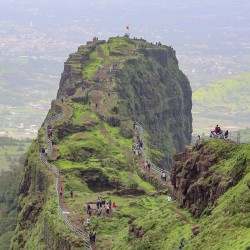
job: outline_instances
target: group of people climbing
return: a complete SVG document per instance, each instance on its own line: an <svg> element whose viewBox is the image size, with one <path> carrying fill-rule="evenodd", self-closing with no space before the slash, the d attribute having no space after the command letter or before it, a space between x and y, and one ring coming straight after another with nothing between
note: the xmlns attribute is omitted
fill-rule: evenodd
<svg viewBox="0 0 250 250"><path fill-rule="evenodd" d="M133 147L134 155L135 156L139 155L143 155L144 154L140 153L140 149L143 153L142 148L143 150L143 142L138 131L138 130L140 126L138 123L134 122L133 125L133 129L136 133L137 131L137 143L135 147ZM144 163L144 170L149 171L150 173L151 168L151 164L147 159ZM162 181L166 182L167 180L167 175L165 171L164 171L160 173L160 177Z"/></svg>
<svg viewBox="0 0 250 250"><path fill-rule="evenodd" d="M222 132L221 127L220 129L219 125L216 125L216 126L213 132L215 133L213 134L221 134Z"/></svg>
<svg viewBox="0 0 250 250"><path fill-rule="evenodd" d="M211 131L210 136L211 137L216 138L223 139L227 138L229 133L227 129L225 132L222 131L219 125L216 125L214 129L214 130Z"/></svg>
<svg viewBox="0 0 250 250"><path fill-rule="evenodd" d="M86 220L88 228L90 229L91 221L91 217L94 213L97 217L103 215L104 218L112 212L110 211L115 212L117 207L115 203L110 200L106 203L105 198L99 197L98 197L96 201L96 209L91 208L90 204L87 204L86 213L87 211L88 217ZM141 137L140 138L140 133L138 133L137 138L137 142L135 146L133 147L133 151L135 156L139 156L143 155L143 141ZM94 243L96 240L96 232L94 231L90 231L89 233L89 237L90 243ZM50 125L48 125L47 128L47 134L48 138L52 138L52 129ZM151 165L150 161L146 161L144 167L146 170L150 171ZM62 186L58 191L60 199L62 199L64 191ZM133 124L133 128L136 132L140 125L136 123ZM161 175L161 179L165 181L166 181L166 173L163 172ZM70 197L73 198L74 196L73 190L70 190ZM82 223L83 225L84 218L82 218ZM84 85L83 90L86 89ZM54 145L53 141L51 145ZM42 152L43 154L43 149Z"/></svg>
<svg viewBox="0 0 250 250"><path fill-rule="evenodd" d="M140 140L135 144L137 145L133 146L133 150L134 156L142 156L143 154L143 144L142 140Z"/></svg>
<svg viewBox="0 0 250 250"><path fill-rule="evenodd" d="M60 187L59 192L58 190L59 194L59 197L62 198L64 191L63 187ZM72 189L70 189L69 192L71 198L75 197L74 196L74 193Z"/></svg>
<svg viewBox="0 0 250 250"><path fill-rule="evenodd" d="M101 216L106 217L106 215L109 215L111 211L114 212L115 212L117 207L114 201L113 204L110 199L106 204L105 198L99 197L98 198L96 202L96 206L95 213L94 213L97 217L103 215ZM91 208L90 204L87 204L87 206L86 211L89 217L91 217L93 213L93 209Z"/></svg>
<svg viewBox="0 0 250 250"><path fill-rule="evenodd" d="M98 198L96 202L96 208L94 214L93 211L94 209L91 208L90 204L87 204L86 211L86 212L88 215L88 217L86 221L87 226L90 230L91 226L91 216L95 214L97 217L102 216L105 218L106 218L106 216L110 214L111 210L113 212L115 212L117 207L114 201L113 204L110 199L106 204L105 198L99 197ZM90 231L89 235L89 239L90 243L95 243L96 239L96 232L94 231ZM83 216L81 220L82 226L84 226L84 220Z"/></svg>
<svg viewBox="0 0 250 250"><path fill-rule="evenodd" d="M133 149L134 156L142 156L143 154L143 141L141 137L140 137L138 133L137 137L137 141L136 145L134 145L132 149ZM136 131L137 131L137 130L139 126L135 121L133 124L133 130Z"/></svg>
<svg viewBox="0 0 250 250"><path fill-rule="evenodd" d="M44 156L47 157L49 153L49 148L46 148L46 149L41 146L40 147L40 155L44 157ZM53 131L50 125L48 125L47 128L47 136L48 138L52 138L52 131ZM50 140L51 142L52 150L55 146L55 145L54 141Z"/></svg>

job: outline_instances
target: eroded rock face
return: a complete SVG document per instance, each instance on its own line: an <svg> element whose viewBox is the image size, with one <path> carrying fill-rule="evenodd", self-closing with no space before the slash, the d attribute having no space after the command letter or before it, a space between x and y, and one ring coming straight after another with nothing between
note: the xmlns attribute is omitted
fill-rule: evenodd
<svg viewBox="0 0 250 250"><path fill-rule="evenodd" d="M113 194L120 196L135 196L144 195L146 193L145 190L133 188L129 189L125 189L119 190L114 192Z"/></svg>
<svg viewBox="0 0 250 250"><path fill-rule="evenodd" d="M82 178L87 184L90 189L94 190L97 188L102 188L102 190L106 189L110 189L111 190L115 188L119 188L121 187L121 183L120 182L115 180L111 180L106 176L102 170L93 168L91 168L84 170L80 170L76 171L76 176Z"/></svg>
<svg viewBox="0 0 250 250"><path fill-rule="evenodd" d="M129 233L131 238L141 238L139 239L143 238L143 237L146 232L143 228L139 227L136 227L136 225L132 224L129 226Z"/></svg>
<svg viewBox="0 0 250 250"><path fill-rule="evenodd" d="M171 47L164 46L160 48L141 48L140 52L144 55L144 59L132 60L128 60L122 69L119 79L117 88L121 101L120 106L121 114L127 117L131 117L135 121L139 122L150 135L150 143L156 146L164 155L162 159L158 164L163 168L171 168L171 158L175 153L183 151L185 145L190 143L192 131L192 116L191 112L192 106L192 93L189 81L185 75L179 70L178 63L175 52Z"/></svg>
<svg viewBox="0 0 250 250"><path fill-rule="evenodd" d="M212 166L222 160L221 155L216 155L206 146L205 142L200 142L192 148L186 148L184 152L176 155L173 158L173 166L171 179L174 189L174 195L184 208L188 208L193 215L197 217L201 215L205 208L208 207L209 212L218 198L225 193L228 189L236 184L241 178L244 171L244 159L239 159L236 171L225 176L220 173L218 169L213 169Z"/></svg>

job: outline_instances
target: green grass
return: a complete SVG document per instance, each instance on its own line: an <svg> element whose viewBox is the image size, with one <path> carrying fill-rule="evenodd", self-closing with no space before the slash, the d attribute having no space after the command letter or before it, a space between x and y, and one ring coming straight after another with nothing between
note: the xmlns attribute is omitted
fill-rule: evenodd
<svg viewBox="0 0 250 250"><path fill-rule="evenodd" d="M90 63L88 63L83 66L83 70L82 72L85 78L92 78L92 75L97 71L98 67L103 68L101 67L105 64L105 60L102 58L98 56L98 52L96 51L94 51L90 53Z"/></svg>
<svg viewBox="0 0 250 250"><path fill-rule="evenodd" d="M209 216L204 213L200 218L194 219L187 210L181 209L176 201L167 202L167 195L117 196L112 192L116 190L113 183L118 182L127 188L132 184L137 184L149 194L155 192L155 188L141 179L133 170L134 166L131 154L132 140L124 138L120 133L119 128L113 127L102 121L100 112L87 105L67 101L59 106L63 109L63 114L73 111L73 116L67 121L56 123L55 127L68 125L71 130L67 135L60 140L56 137L57 127L53 136L60 154L59 158L53 163L60 171L65 192L63 198L66 203L70 213L70 220L75 215L86 217L85 207L88 202L96 202L97 197L101 196L116 203L118 210L107 219L91 217L91 227L97 231L97 248L102 249L157 250L161 249L166 250L178 249L180 242L184 240L186 249L208 250L227 249L245 249L249 244L250 211L249 204L250 193L247 183L250 179L249 159L250 145L231 144L221 140L211 140L206 142L213 156L217 157L217 163L211 167L211 171L218 171L222 178L228 179L239 180L238 184L231 188L220 198ZM38 146L46 146L43 128L39 133L38 140L29 151L29 160L26 169L28 176L26 180L31 182L27 195L21 195L19 204L22 211L19 213L16 239L25 239L27 242L25 247L31 249L33 244L45 247L39 243L43 234L45 215L48 220L48 226L52 242L52 249L56 249L56 240L74 241L78 239L70 231L62 221L57 212L57 202L55 194L55 178L46 167L38 163ZM98 66L109 63L119 57L108 55L111 51L123 54L119 58L119 62L130 58L136 43L126 38L117 38L102 46L103 53L109 58L103 60L96 50L90 54L90 63L83 68L84 76L91 79ZM40 202L45 201L39 207L43 206L43 210L38 216L36 223L20 228L21 223L30 223L30 218L26 218L34 201ZM128 231L132 224L143 231L144 235L140 239ZM161 156L157 148L148 147L148 152L157 162ZM199 224L202 232L190 241L194 224ZM135 69L150 80L154 78L147 73L149 65L144 68ZM198 92L197 102L205 102L200 96L206 94ZM98 187L103 179L114 186L105 185ZM104 106L106 115L116 116ZM218 89L213 87L211 93L216 97ZM171 141L166 137L160 143L167 141L171 150ZM117 83L114 79L111 90L116 90ZM70 188L74 191L75 197L71 198L69 192ZM203 182L209 184L212 178L210 176ZM144 143L150 142L150 138L145 135ZM240 180L238 174L244 172L244 177ZM165 90L162 85L157 85L161 90ZM232 90L233 84L226 82ZM41 197L41 193L46 193L46 197ZM150 117L154 117L156 113L152 112ZM140 76L135 74L139 83ZM230 104L231 110L234 110L234 106ZM130 70L135 70L132 64ZM211 103L215 98L211 96ZM216 102L213 107L218 108ZM246 157L246 166L243 164ZM75 64L77 70L79 65ZM28 171L27 167L33 170ZM160 105L164 106L163 101Z"/></svg>
<svg viewBox="0 0 250 250"><path fill-rule="evenodd" d="M105 127L107 131L108 131L110 135L116 143L117 146L124 146L129 148L130 150L132 147L132 143L131 139L127 139L122 136L121 136L120 132L120 128L116 127L109 126L108 124L105 124Z"/></svg>
<svg viewBox="0 0 250 250"><path fill-rule="evenodd" d="M153 186L147 182L143 181L136 172L134 175L135 181L139 184L139 188L141 188L149 192L154 192L158 191L153 187L155 186Z"/></svg>
<svg viewBox="0 0 250 250"><path fill-rule="evenodd" d="M114 243L114 249L120 249L127 245L127 249L165 249L163 250L172 249L177 249L181 239L188 239L191 232L192 224L187 223L177 214L173 212L170 208L173 204L168 204L166 200L161 199L156 202L150 203L148 207L145 203L141 203L147 207L147 212L143 211L139 218L132 223L135 224L137 228L143 229L145 233L142 239L130 236L130 240L129 245L127 238L121 236L125 232L120 233L117 239Z"/></svg>

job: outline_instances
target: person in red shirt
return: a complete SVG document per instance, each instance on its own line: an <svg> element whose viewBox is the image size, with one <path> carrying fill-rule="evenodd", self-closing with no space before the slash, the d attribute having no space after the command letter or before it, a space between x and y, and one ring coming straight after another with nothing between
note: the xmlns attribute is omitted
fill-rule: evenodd
<svg viewBox="0 0 250 250"><path fill-rule="evenodd" d="M63 192L63 188L61 187L59 191L60 198L62 198Z"/></svg>
<svg viewBox="0 0 250 250"><path fill-rule="evenodd" d="M112 211L115 212L117 207L115 203L113 201L112 207Z"/></svg>

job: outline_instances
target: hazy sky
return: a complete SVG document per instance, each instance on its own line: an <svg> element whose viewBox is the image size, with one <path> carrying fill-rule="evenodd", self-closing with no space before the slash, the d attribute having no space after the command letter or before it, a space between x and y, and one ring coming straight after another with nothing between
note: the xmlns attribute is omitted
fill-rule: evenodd
<svg viewBox="0 0 250 250"><path fill-rule="evenodd" d="M244 43L248 42L250 35L249 25L250 17L247 12L250 8L250 1L246 0L237 1L233 0L159 0L152 1L146 0L96 0L92 1L80 0L47 0L33 1L1 0L0 17L0 21L11 21L21 25L27 25L32 24L37 31L42 32L50 37L61 39L77 43L82 43L96 34L101 38L107 38L114 35L122 35L125 31L125 25L129 23L132 36L142 36L154 42L159 40L181 50L185 48L184 44L195 44L208 43L211 48L210 53L219 48L226 52L238 51L230 45L231 42Z"/></svg>

